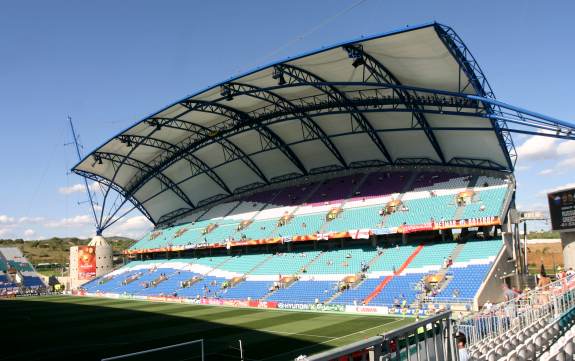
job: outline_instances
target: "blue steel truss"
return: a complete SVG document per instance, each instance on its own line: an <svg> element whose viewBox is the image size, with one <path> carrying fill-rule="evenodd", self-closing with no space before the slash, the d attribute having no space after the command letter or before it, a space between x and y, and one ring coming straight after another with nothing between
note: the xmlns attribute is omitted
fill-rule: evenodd
<svg viewBox="0 0 575 361"><path fill-rule="evenodd" d="M105 160L111 162L114 167L115 167L121 164L135 168L137 170L137 174L153 174L153 178L157 179L166 187L165 189L173 192L183 201L192 208L196 207L194 205L181 188L172 180L161 172L156 172L154 167L138 160L125 155L106 152L96 152L93 154L95 161L101 161ZM131 198L140 188L139 184L133 180L139 177L136 175L131 182L129 182L127 186L123 187Z"/></svg>
<svg viewBox="0 0 575 361"><path fill-rule="evenodd" d="M221 131L239 125L253 127L260 135L262 149L271 149L273 145L282 152L303 174L307 174L307 171L303 164L297 156L285 143L278 135L266 126L258 122L246 113L230 106L225 105L220 102L209 102L190 99L180 103L193 111L207 112L223 116L224 120L216 125L216 131ZM176 157L187 150L181 150L178 154L173 156ZM221 92L227 94L228 89ZM227 100L230 100L229 95L226 95ZM225 84L223 89L226 89Z"/></svg>
<svg viewBox="0 0 575 361"><path fill-rule="evenodd" d="M490 99L472 95L429 89L387 84L382 89L396 89L413 92L408 101L396 95L390 96L376 88L366 91L361 90L346 92L349 103L359 112L402 112L440 114L480 117L490 119L495 118L524 127L520 129L508 129L509 132L537 135L541 133L527 129L531 128L553 130L555 133L544 135L564 139L575 139L575 130L567 123ZM141 144L166 150L165 156L170 158L171 165L182 158L187 159L193 151L214 143L224 144L230 151L230 157L219 166L241 159L249 163L253 155L270 150L266 148L251 154L240 153L239 148L233 148L225 139L251 130L249 124L239 123L231 127L220 127L217 132L190 122L175 119L153 118L148 125L152 127L165 127L187 131L196 138L188 138L187 142L199 141L187 152L183 152L181 146L154 139L150 137L120 136L120 141L127 145ZM308 104L308 109L302 106L296 110L286 110L284 106L266 106L264 110L254 110L252 116L260 115L256 120L269 125L294 119L300 119L300 114L310 114L315 117L334 114L347 114L349 110L327 95L321 100L290 100L292 108L299 104ZM394 164L401 165L439 165L472 167L505 171L506 166L488 160L464 158L453 158L444 163L427 158L398 158ZM429 130L493 131L491 127L429 127ZM214 169L196 164L196 168L189 177L172 184L176 187L195 176L209 172L215 174ZM321 85L339 87L363 85L374 88L380 83L344 83L340 82L330 83L322 82ZM384 161L368 161L369 165L359 161L349 165L349 169L375 165L379 166L390 165ZM421 127L409 127L377 130L376 133L415 131L422 131ZM257 183L235 191L234 194L264 186L271 182L264 178L265 182ZM139 202L139 208L159 195L174 188L166 187L147 199ZM366 133L364 129L354 129L350 132L329 135L331 139L351 134ZM343 168L328 166L323 169L312 169L310 173L319 174ZM266 92L263 88L252 89L244 88L243 92L247 94ZM96 152L94 158L109 160L111 156L106 153ZM487 111L483 104L494 106L501 110L496 114ZM298 86L310 86L308 83L284 84L283 87ZM121 155L112 155L116 165L123 159ZM226 194L219 194L213 200L225 198ZM189 207L184 210L189 214L196 207ZM132 165L133 161L129 157L123 162ZM156 173L148 172L149 176L157 176L162 172ZM357 94L371 92L370 96ZM290 175L289 179L294 179L298 175ZM161 217L173 221L174 217ZM105 223L104 228L109 227L112 223ZM294 142L285 145L289 146L299 143ZM174 157L177 153L181 154L180 158ZM235 96L244 95L238 91ZM201 204L208 204L205 199ZM278 177L277 181L284 180Z"/></svg>
<svg viewBox="0 0 575 361"><path fill-rule="evenodd" d="M460 69L465 73L472 87L479 96L487 98L495 99L495 95L481 68L463 41L452 28L436 23L435 28L437 33L447 48L460 65ZM517 155L513 140L507 126L505 120L492 119L492 125L497 135L500 146L506 150L505 154L509 168L513 170L517 159ZM488 107L487 108L490 113L498 113L500 110L496 107ZM462 86L460 80L459 93L465 92L468 85Z"/></svg>
<svg viewBox="0 0 575 361"><path fill-rule="evenodd" d="M360 129L364 131L369 137L382 154L389 164L393 164L393 159L388 150L365 115L356 109L348 98L337 88L328 84L320 77L308 71L289 64L278 64L273 69L282 76L288 75L289 79L288 84L294 83L305 83L312 86L324 93L341 107L349 112L355 124L352 124L352 130Z"/></svg>
<svg viewBox="0 0 575 361"><path fill-rule="evenodd" d="M324 50L340 47L346 51L350 59L350 66L361 67L363 74L362 82L330 82L309 71L290 64L291 59L270 65L277 86L259 87L230 80L219 84L221 97L211 101L199 101L192 96L178 102L185 110L169 118L152 116L143 120L150 126L146 136L120 134L116 138L131 149L124 155L98 151L90 154L96 162L110 161L115 168L111 180L75 167L74 172L106 186L102 214L109 191L116 191L125 200L104 220L100 219L100 229L108 228L129 211L117 216L123 205L129 202L155 225L168 223L203 206L274 183L300 178L310 174L323 174L345 169L395 165L471 167L508 172L512 171L517 157L511 133L536 135L575 140L575 128L572 124L497 101L492 89L478 63L460 38L452 29L444 25L433 23L399 32L432 26L460 67L459 90L454 92L405 86L381 63L365 51L359 43L365 39L335 46ZM455 157L447 160L434 132L445 130L476 132L495 132L506 159L506 164L499 164L490 160ZM379 134L389 132L406 132L411 131L424 132L439 160L428 158L393 158ZM351 134L366 134L385 158L348 163L332 140ZM337 164L307 170L290 146L318 139L337 160ZM271 150L280 150L299 171L269 179L253 160L253 156ZM219 167L238 160L242 162L257 175L260 181L232 190L215 170ZM184 182L204 173L223 189L223 193L192 203L180 186ZM367 118L367 113L406 112L412 115L411 127L384 129L375 129ZM167 191L173 192L187 205L155 219L147 212L145 204ZM433 127L427 120L426 114L437 114L476 117L487 119L490 126L467 127L451 126ZM335 114L350 114L350 129L346 132L328 135L317 123L315 118ZM299 140L288 144L269 127L290 120L296 120L301 124L302 136ZM195 151L216 143L224 150L224 162L211 167L194 155ZM258 133L260 146L256 152L247 154L229 138L253 130ZM172 164L183 159L187 160L191 168L191 174L176 183L163 173ZM191 112L205 112L219 115L222 120L209 128L181 118ZM243 95L265 101L262 107L246 112L235 108L225 103ZM297 99L287 99L277 92L291 87L314 87L320 94ZM160 154L148 163L143 163L130 156L140 146L151 147L161 150ZM133 195L154 177L162 183L162 188L147 198L138 200ZM154 137L165 128L181 131L186 134L185 139L175 144ZM137 172L128 185L121 187L115 182L119 172L124 165L136 168Z"/></svg>
<svg viewBox="0 0 575 361"><path fill-rule="evenodd" d="M287 99L275 93L272 90L239 83L230 83L225 85L227 86L232 96L239 96L246 95L266 101L288 113L293 114L300 121L302 128L302 139L309 140L319 139L343 167L347 167L346 161L339 150L325 132L309 115L302 111L302 108L297 106Z"/></svg>
<svg viewBox="0 0 575 361"><path fill-rule="evenodd" d="M391 71L369 54L364 51L362 45L348 45L343 47L347 52L349 57L355 60L353 64L363 65L368 71L370 76L365 77L365 72L363 81L369 81L372 76L378 83L385 84L402 85L400 81L395 77ZM443 164L446 160L442 150L428 122L424 113L420 112L412 112L413 116L416 120L418 125L425 133L432 146ZM410 103L417 107L412 101L412 94L408 91L402 88L394 88L393 90L397 95L399 99L403 103Z"/></svg>

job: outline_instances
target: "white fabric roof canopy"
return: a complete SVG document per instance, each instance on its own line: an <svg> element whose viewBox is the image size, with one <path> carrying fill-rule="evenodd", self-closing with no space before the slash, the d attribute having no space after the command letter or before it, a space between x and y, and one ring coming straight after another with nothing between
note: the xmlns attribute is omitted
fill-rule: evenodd
<svg viewBox="0 0 575 361"><path fill-rule="evenodd" d="M74 168L75 172L93 179L111 184L134 203L138 203L155 224L163 216L180 209L192 209L212 199L286 178L367 165L419 164L462 165L461 161L478 161L486 168L511 171L512 166L500 132L486 115L489 109L477 102L463 106L451 105L449 92L483 96L473 76L446 42L438 24L428 24L336 46L261 68L188 97L139 122L111 139L89 155ZM414 108L433 107L441 98L447 103L431 112L413 112ZM431 89L442 93L431 93L417 88ZM393 85L412 87L406 90ZM419 99L409 104L408 99Z"/></svg>

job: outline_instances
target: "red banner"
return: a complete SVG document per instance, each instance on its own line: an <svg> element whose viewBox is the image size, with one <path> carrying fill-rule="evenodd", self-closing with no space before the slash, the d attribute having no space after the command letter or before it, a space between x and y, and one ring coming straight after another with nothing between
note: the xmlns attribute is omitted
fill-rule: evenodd
<svg viewBox="0 0 575 361"><path fill-rule="evenodd" d="M96 274L96 250L94 246L78 246L78 280L89 280L95 278Z"/></svg>

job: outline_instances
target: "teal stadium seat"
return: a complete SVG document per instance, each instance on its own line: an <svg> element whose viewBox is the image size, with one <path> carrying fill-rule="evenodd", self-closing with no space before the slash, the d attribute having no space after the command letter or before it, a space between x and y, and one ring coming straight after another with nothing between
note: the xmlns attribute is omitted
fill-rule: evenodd
<svg viewBox="0 0 575 361"><path fill-rule="evenodd" d="M307 251L305 252L297 252L279 253L274 255L252 272L253 275L274 275L278 274L287 275L292 275L300 272L304 266L310 262L322 252L318 251Z"/></svg>
<svg viewBox="0 0 575 361"><path fill-rule="evenodd" d="M308 274L355 274L361 272L361 262L368 264L377 254L376 249L366 249L359 248L355 249L343 249L330 251L326 251L313 263L306 269Z"/></svg>
<svg viewBox="0 0 575 361"><path fill-rule="evenodd" d="M382 207L380 204L376 206L344 209L336 219L328 222L324 230L327 232L343 232L355 229L374 228L378 228L378 224L380 224L383 218L378 214Z"/></svg>
<svg viewBox="0 0 575 361"><path fill-rule="evenodd" d="M441 266L443 263L443 259L449 256L453 251L457 244L458 243L452 242L448 243L428 244L427 243L409 265L409 268L418 268L430 266Z"/></svg>

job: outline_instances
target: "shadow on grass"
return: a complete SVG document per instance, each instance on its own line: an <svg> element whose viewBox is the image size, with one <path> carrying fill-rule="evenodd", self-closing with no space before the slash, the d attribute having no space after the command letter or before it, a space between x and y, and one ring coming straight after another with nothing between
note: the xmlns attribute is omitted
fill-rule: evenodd
<svg viewBox="0 0 575 361"><path fill-rule="evenodd" d="M240 338L244 344L245 360L292 360L301 353L311 354L331 348L320 343L326 339L304 340L286 335L261 332L258 328L276 326L283 323L308 320L313 323L318 314L277 312L271 317L269 311L253 309L233 309L174 304L165 304L109 300L101 301L100 305L80 299L69 302L62 298L55 301L29 300L0 300L1 353L0 360L99 360L103 358L200 339L205 339L206 360L240 360L238 342ZM142 360L200 360L200 349L199 345L124 359L129 361ZM238 317L246 320L239 320L240 327L221 323Z"/></svg>

